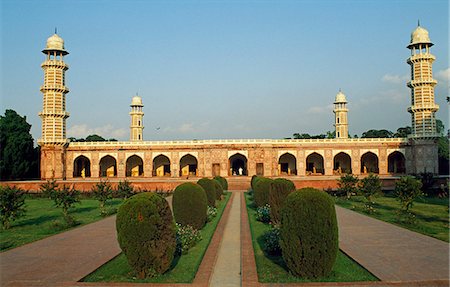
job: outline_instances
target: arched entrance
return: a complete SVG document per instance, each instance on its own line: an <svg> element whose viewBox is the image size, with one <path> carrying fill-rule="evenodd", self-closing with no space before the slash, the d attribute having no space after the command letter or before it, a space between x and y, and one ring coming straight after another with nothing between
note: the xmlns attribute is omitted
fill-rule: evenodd
<svg viewBox="0 0 450 287"><path fill-rule="evenodd" d="M185 154L180 160L180 176L197 176L198 161L195 157L189 154Z"/></svg>
<svg viewBox="0 0 450 287"><path fill-rule="evenodd" d="M406 161L404 156L401 152L397 151L392 152L388 157L388 172L391 173L398 174L402 174L406 173L405 162Z"/></svg>
<svg viewBox="0 0 450 287"><path fill-rule="evenodd" d="M126 162L126 177L136 177L143 176L143 162L142 158L136 155L133 155L128 158Z"/></svg>
<svg viewBox="0 0 450 287"><path fill-rule="evenodd" d="M324 174L324 161L323 156L315 152L311 154L306 158L306 174L309 175L317 175Z"/></svg>
<svg viewBox="0 0 450 287"><path fill-rule="evenodd" d="M352 173L351 164L351 158L347 153L341 152L337 154L336 154L333 161L333 173L337 175L340 175L346 173L350 174Z"/></svg>
<svg viewBox="0 0 450 287"><path fill-rule="evenodd" d="M229 158L230 174L231 175L236 175L238 176L247 175L247 159L244 155L237 153Z"/></svg>
<svg viewBox="0 0 450 287"><path fill-rule="evenodd" d="M152 175L155 176L159 177L166 176L170 176L171 174L170 164L170 160L167 156L163 155L159 155L153 159L153 170Z"/></svg>
<svg viewBox="0 0 450 287"><path fill-rule="evenodd" d="M363 154L361 158L361 173L365 174L370 173L379 173L379 161L377 155L371 152L366 152L368 153Z"/></svg>
<svg viewBox="0 0 450 287"><path fill-rule="evenodd" d="M282 155L281 155L278 162L279 174L282 175L297 175L296 157L290 153L286 153Z"/></svg>
<svg viewBox="0 0 450 287"><path fill-rule="evenodd" d="M82 156L79 156L74 160L73 177L83 177L81 178L90 177L91 175L90 164L90 160L86 157L81 155Z"/></svg>
<svg viewBox="0 0 450 287"><path fill-rule="evenodd" d="M116 159L113 157L109 155L105 156L100 160L100 177L112 177L117 176L117 166Z"/></svg>

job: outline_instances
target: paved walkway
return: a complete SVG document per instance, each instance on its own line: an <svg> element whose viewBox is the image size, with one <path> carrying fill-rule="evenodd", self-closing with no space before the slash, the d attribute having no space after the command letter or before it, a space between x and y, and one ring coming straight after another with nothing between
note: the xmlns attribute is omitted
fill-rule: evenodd
<svg viewBox="0 0 450 287"><path fill-rule="evenodd" d="M217 261L215 265L210 283L210 286L221 286L225 287L232 286L240 286L241 282L241 267L240 263L241 259L240 245L241 233L241 226L240 217L241 213L240 208L241 197L239 193L235 191L235 195L232 202L231 209L225 229L218 255Z"/></svg>
<svg viewBox="0 0 450 287"><path fill-rule="evenodd" d="M120 249L116 239L115 220L115 215L105 219L62 233L4 252L0 254L0 278L1 286L48 286L50 282L76 282L100 266L120 253Z"/></svg>
<svg viewBox="0 0 450 287"><path fill-rule="evenodd" d="M356 261L367 269L373 274L383 281L409 281L418 280L449 279L449 244L440 240L401 228L394 225L365 216L341 207L336 206L339 230L340 248Z"/></svg>

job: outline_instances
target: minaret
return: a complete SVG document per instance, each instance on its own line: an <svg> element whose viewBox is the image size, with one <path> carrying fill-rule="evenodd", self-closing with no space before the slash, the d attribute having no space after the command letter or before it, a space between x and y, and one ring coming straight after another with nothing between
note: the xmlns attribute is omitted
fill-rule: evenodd
<svg viewBox="0 0 450 287"><path fill-rule="evenodd" d="M132 98L130 117L131 115L130 136L130 141L142 141L143 139L143 128L144 130L143 122L143 118L144 114L142 110L143 107L142 98L137 95Z"/></svg>
<svg viewBox="0 0 450 287"><path fill-rule="evenodd" d="M411 105L407 111L411 113L412 127L412 138L428 138L437 136L435 113L440 107L435 103L434 94L434 87L438 82L432 78L432 64L435 59L434 55L430 54L430 48L433 44L430 40L428 31L419 25L411 34L411 41L407 48L411 50L411 57L406 61L411 67L411 80L406 84L411 90Z"/></svg>
<svg viewBox="0 0 450 287"><path fill-rule="evenodd" d="M69 53L64 49L64 42L62 38L57 35L55 30L55 34L47 39L46 47L42 52L46 55L46 59L41 65L44 71L44 83L39 90L43 93L43 110L39 114L42 120L42 138L37 142L41 145L63 145L67 142L66 135L66 119L70 116L66 109L65 95L70 91L65 85L65 71L69 69L63 58Z"/></svg>
<svg viewBox="0 0 450 287"><path fill-rule="evenodd" d="M347 103L345 95L339 89L339 91L336 96L334 104L334 109L333 111L335 115L335 137L338 139L343 139L348 138L348 119L347 115L348 111L347 107Z"/></svg>

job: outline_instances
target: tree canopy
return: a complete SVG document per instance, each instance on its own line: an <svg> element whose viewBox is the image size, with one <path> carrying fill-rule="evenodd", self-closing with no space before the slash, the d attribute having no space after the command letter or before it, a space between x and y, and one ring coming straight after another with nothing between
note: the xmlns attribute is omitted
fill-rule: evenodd
<svg viewBox="0 0 450 287"><path fill-rule="evenodd" d="M79 139L72 137L71 137L68 139L72 142L95 142L112 141L117 141L117 140L113 138L109 139L106 139L101 136L100 136L96 134L93 134L88 136L84 139L85 138L79 138Z"/></svg>
<svg viewBox="0 0 450 287"><path fill-rule="evenodd" d="M0 116L0 176L2 180L11 180L31 178L38 176L39 160L38 162L39 152L38 148L33 148L33 139L30 133L31 125L27 123L25 115L23 118L13 110L7 109L4 116Z"/></svg>

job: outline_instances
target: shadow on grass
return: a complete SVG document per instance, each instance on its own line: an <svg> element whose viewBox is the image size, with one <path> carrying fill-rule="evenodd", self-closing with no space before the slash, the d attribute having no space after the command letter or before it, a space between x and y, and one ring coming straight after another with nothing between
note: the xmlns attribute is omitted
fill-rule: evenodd
<svg viewBox="0 0 450 287"><path fill-rule="evenodd" d="M13 227L19 227L29 225L38 225L45 222L54 220L60 218L60 216L58 215L41 215L41 216L34 218L23 220L17 223L18 224L13 224L12 228Z"/></svg>
<svg viewBox="0 0 450 287"><path fill-rule="evenodd" d="M270 254L267 252L266 251L264 240L264 235L260 235L262 236L257 237L257 242L259 246L263 252L265 257L275 264L279 266L284 270L287 272L289 272L289 270L286 265L281 254Z"/></svg>

